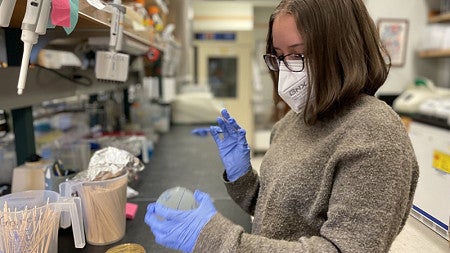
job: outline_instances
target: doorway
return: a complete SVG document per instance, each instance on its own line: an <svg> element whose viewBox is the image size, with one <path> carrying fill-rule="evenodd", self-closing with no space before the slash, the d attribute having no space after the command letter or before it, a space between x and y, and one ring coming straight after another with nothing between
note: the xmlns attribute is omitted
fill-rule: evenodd
<svg viewBox="0 0 450 253"><path fill-rule="evenodd" d="M246 130L248 142L251 148L254 140L254 127L252 99L253 95L252 81L252 69L253 37L251 32L240 32L236 33L228 33L227 36L217 36L217 33L207 33L213 35L205 36L196 36L194 43L196 48L195 52L196 70L196 79L199 85L206 85L217 100L221 101L224 106L237 121L240 126Z"/></svg>

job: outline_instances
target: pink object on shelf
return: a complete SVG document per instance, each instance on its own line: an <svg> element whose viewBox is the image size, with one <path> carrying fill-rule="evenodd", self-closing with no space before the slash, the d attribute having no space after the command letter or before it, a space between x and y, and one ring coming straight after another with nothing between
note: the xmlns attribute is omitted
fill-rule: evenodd
<svg viewBox="0 0 450 253"><path fill-rule="evenodd" d="M51 20L53 25L56 25L65 27L69 27L71 26L70 13L70 0L52 0Z"/></svg>

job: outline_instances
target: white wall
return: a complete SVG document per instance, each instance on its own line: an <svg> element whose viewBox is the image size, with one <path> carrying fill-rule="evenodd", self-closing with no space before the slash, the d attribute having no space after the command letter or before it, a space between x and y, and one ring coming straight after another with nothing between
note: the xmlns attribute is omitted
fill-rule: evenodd
<svg viewBox="0 0 450 253"><path fill-rule="evenodd" d="M416 51L422 39L421 34L427 21L427 15L428 9L424 0L366 0L366 6L374 21L376 24L380 18L394 18L407 19L409 22L409 29L406 50L406 55L405 64L401 67L392 67L390 74L386 83L379 91L379 94L396 94L400 93L404 90L405 86L411 83L417 75L415 67Z"/></svg>
<svg viewBox="0 0 450 253"><path fill-rule="evenodd" d="M243 2L235 1L237 2L221 1L198 1L193 1L194 14L193 27L194 31L215 31L213 32L221 31L244 31L253 30L253 5L248 2Z"/></svg>

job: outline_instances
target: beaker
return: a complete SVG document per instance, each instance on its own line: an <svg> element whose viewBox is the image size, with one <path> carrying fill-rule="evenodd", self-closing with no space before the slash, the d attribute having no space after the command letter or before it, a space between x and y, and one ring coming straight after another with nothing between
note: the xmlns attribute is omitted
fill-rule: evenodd
<svg viewBox="0 0 450 253"><path fill-rule="evenodd" d="M39 190L31 190L27 191L19 192L0 197L0 252L22 253L26 252L41 253L56 253L58 250L58 231L60 226L66 228L72 224L75 246L77 248L83 248L85 244L83 225L81 219L80 198L61 198L59 194L53 191ZM71 220L59 223L62 212L68 212Z"/></svg>
<svg viewBox="0 0 450 253"><path fill-rule="evenodd" d="M72 196L76 195L80 197L83 214L84 225L87 242L92 245L106 245L114 243L122 239L125 235L126 223L126 215L125 211L127 199L126 195L126 191L128 180L128 172L115 178L99 181L68 181L60 184L60 193L64 196Z"/></svg>
<svg viewBox="0 0 450 253"><path fill-rule="evenodd" d="M57 192L59 192L59 184L66 181L75 176L75 171L67 170L63 170L63 174L62 172L61 175L55 175L53 167L53 165L47 166L47 167L45 171L45 189Z"/></svg>

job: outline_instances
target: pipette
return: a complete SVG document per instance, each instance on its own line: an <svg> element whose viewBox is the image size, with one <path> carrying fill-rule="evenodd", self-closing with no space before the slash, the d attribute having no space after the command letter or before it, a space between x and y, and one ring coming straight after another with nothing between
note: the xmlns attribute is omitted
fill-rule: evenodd
<svg viewBox="0 0 450 253"><path fill-rule="evenodd" d="M110 32L109 51L96 51L95 77L100 80L111 81L124 82L128 79L129 58L129 54L119 53L122 49L123 43L123 21L126 8L121 5L121 0L115 0L110 5L112 8L112 14Z"/></svg>
<svg viewBox="0 0 450 253"><path fill-rule="evenodd" d="M18 94L21 95L25 86L27 75L30 56L33 45L37 43L38 37L40 35L44 35L46 31L50 14L51 4L51 0L27 0L26 12L21 26L22 30L21 40L23 41L24 45L23 55L17 88L18 90Z"/></svg>
<svg viewBox="0 0 450 253"><path fill-rule="evenodd" d="M121 5L121 0L114 0L112 4L109 4L113 7L112 14L110 32L110 39L109 46L111 51L115 51L118 52L122 50L123 33L123 29L124 15L126 11L125 7Z"/></svg>
<svg viewBox="0 0 450 253"><path fill-rule="evenodd" d="M0 0L0 26L3 27L8 27L13 13L16 1L17 0Z"/></svg>
<svg viewBox="0 0 450 253"><path fill-rule="evenodd" d="M8 27L12 16L13 11L15 6L16 0L0 0L0 27ZM0 68L6 68L8 65L6 49L6 41L5 33L2 28L0 31Z"/></svg>

